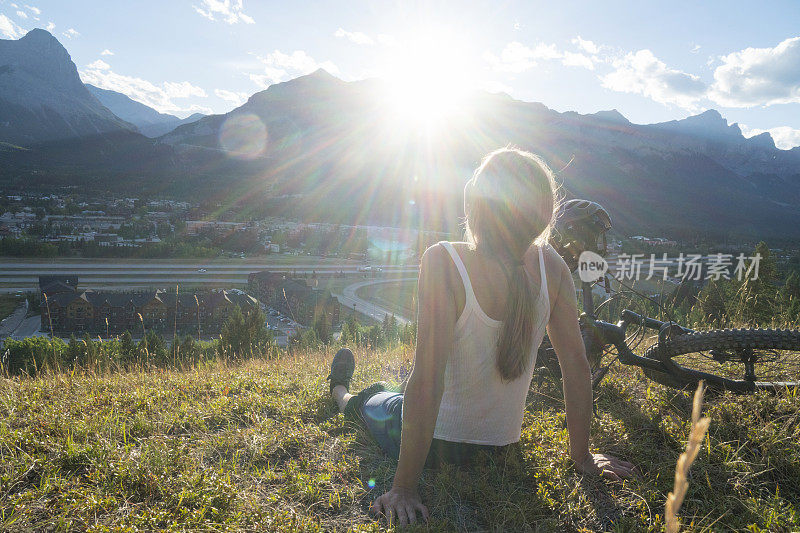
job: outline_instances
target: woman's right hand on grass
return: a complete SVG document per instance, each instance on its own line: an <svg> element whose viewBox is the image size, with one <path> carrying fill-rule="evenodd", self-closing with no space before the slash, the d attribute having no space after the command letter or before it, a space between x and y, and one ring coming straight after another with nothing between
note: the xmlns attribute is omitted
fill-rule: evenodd
<svg viewBox="0 0 800 533"><path fill-rule="evenodd" d="M631 463L606 454L593 454L589 453L581 459L574 461L576 469L580 472L588 474L595 474L616 481L620 481L624 478L631 478L636 472L636 467Z"/></svg>
<svg viewBox="0 0 800 533"><path fill-rule="evenodd" d="M371 509L376 514L382 514L388 519L390 526L396 522L402 527L416 522L416 514L418 510L427 523L429 517L427 508L422 503L417 491L393 487L392 489L375 500Z"/></svg>

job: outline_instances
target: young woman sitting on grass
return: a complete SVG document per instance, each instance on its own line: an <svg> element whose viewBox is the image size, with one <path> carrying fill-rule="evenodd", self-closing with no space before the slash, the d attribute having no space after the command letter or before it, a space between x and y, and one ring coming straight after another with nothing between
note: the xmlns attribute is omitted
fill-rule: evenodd
<svg viewBox="0 0 800 533"><path fill-rule="evenodd" d="M356 365L351 351L343 348L334 356L330 377L331 393L343 413L362 420L382 449L399 460L391 490L375 500L373 510L402 525L415 522L417 510L427 521L428 511L419 498L417 486L424 465L445 461L461 464L469 461L477 451L497 451L520 440L526 397L530 387L537 350L547 329L562 369L570 454L577 470L617 480L632 475L634 465L607 455L590 453L588 445L592 406L590 371L578 324L577 298L572 276L565 262L547 243L556 205L554 179L546 164L535 155L515 149L501 149L488 154L465 187L465 208L468 243L441 242L428 248L421 259L418 292L418 336L414 365L403 394L384 391L382 383L375 384L353 396L347 391Z"/></svg>

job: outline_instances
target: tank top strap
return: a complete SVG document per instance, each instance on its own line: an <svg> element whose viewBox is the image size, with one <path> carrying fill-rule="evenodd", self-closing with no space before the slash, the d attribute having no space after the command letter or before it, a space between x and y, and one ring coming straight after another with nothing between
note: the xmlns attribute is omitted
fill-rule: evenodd
<svg viewBox="0 0 800 533"><path fill-rule="evenodd" d="M541 281L541 288L540 290L546 304L546 308L549 316L550 307L549 296L546 273L545 268L545 264L543 254L543 250L544 244L538 245L539 251L539 261Z"/></svg>
<svg viewBox="0 0 800 533"><path fill-rule="evenodd" d="M467 307L477 304L477 299L474 293L472 285L465 266L460 256L451 243L447 241L441 241L440 244L448 251L462 279L465 290L465 294L467 302Z"/></svg>

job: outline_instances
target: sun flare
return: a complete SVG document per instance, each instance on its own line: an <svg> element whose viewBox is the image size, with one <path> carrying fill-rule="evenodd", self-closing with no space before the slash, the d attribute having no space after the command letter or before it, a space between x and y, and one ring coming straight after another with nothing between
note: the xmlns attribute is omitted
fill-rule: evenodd
<svg viewBox="0 0 800 533"><path fill-rule="evenodd" d="M460 112L467 96L473 87L472 70L464 52L465 48L459 45L459 41L450 34L427 35L418 36L394 47L385 62L386 71L383 77L387 85L386 95L388 106L394 118L415 126L433 126Z"/></svg>

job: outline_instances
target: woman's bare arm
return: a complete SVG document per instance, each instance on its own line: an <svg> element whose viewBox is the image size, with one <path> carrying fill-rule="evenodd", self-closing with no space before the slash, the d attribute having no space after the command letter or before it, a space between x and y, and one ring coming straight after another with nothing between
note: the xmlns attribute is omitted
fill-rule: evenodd
<svg viewBox="0 0 800 533"><path fill-rule="evenodd" d="M612 479L631 476L634 467L632 464L603 454L590 454L589 449L589 439L592 411L591 373L579 325L579 318L576 293L573 279L568 267L560 257L553 253L551 263L559 263L558 289L547 330L551 342L557 354L562 372L562 376L569 436L569 454L579 470L586 472L599 473Z"/></svg>
<svg viewBox="0 0 800 533"><path fill-rule="evenodd" d="M414 365L405 390L400 455L392 490L376 500L373 506L374 510L386 514L391 520L395 516L401 525L414 521L417 509L427 518L427 509L420 502L416 488L430 448L443 392L445 365L453 349L457 308L448 274L452 260L446 250L439 244L428 249L421 259L418 293L418 333Z"/></svg>

